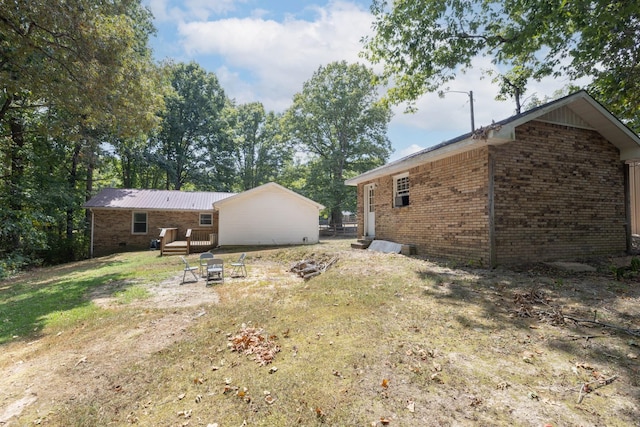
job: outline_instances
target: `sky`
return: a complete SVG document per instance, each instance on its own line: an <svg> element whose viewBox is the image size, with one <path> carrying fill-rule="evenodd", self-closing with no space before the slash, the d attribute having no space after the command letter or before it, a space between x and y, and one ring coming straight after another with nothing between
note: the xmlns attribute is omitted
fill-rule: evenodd
<svg viewBox="0 0 640 427"><path fill-rule="evenodd" d="M208 71L215 73L227 96L238 103L261 102L268 111L283 112L291 105L294 96L320 67L335 61L345 60L350 63L363 63L369 66L359 55L363 48L361 37L372 34L371 25L373 18L369 10L371 0L143 0L153 13L157 34L151 40L155 60L171 59L178 62L195 61ZM388 135L394 150L390 160L396 159L471 131L470 99L469 92L473 91L475 128L509 117L515 113L515 103L511 101L495 101L498 88L484 72L495 69L488 58L476 58L472 70L458 76L448 87L451 92L441 98L435 93L425 95L417 101L418 113L406 114L403 106L394 107L394 116L389 124ZM525 97L535 95L540 99L569 84L570 80L550 79L535 82L528 87Z"/></svg>

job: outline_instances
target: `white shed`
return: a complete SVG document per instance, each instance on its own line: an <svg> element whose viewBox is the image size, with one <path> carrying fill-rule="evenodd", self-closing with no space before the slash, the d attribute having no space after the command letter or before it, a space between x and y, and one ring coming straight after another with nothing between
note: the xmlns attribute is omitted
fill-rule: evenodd
<svg viewBox="0 0 640 427"><path fill-rule="evenodd" d="M324 206L275 183L271 182L214 203L214 208L219 214L218 244L222 246L237 245L276 245L314 243L319 243L319 212Z"/></svg>

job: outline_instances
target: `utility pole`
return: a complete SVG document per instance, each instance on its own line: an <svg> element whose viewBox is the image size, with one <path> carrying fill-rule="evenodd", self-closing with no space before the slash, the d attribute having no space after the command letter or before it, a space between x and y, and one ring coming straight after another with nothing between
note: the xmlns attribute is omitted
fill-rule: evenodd
<svg viewBox="0 0 640 427"><path fill-rule="evenodd" d="M470 108L471 130L472 134L475 130L474 111L474 106L473 91L466 92L464 91L446 91L441 93L442 95L448 93L461 93L465 94L469 96Z"/></svg>

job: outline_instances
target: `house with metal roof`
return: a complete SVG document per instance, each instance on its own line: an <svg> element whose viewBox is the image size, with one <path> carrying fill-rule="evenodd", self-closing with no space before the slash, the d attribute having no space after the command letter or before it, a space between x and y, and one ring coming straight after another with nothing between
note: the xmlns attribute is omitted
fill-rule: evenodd
<svg viewBox="0 0 640 427"><path fill-rule="evenodd" d="M126 250L144 249L154 245L164 254L185 254L205 251L218 246L222 243L219 239L222 231L224 245L318 243L318 215L323 206L277 184L270 183L239 194L220 192L196 192L105 188L83 205L91 214L91 256ZM227 199L230 203L222 204Z"/></svg>
<svg viewBox="0 0 640 427"><path fill-rule="evenodd" d="M357 186L359 235L371 239L381 239L414 246L419 254L450 258L487 266L561 259L576 259L597 255L623 253L630 249L631 235L629 209L636 195L629 190L629 167L640 159L640 138L583 90L573 94L466 134L369 171L346 181L347 185Z"/></svg>
<svg viewBox="0 0 640 427"><path fill-rule="evenodd" d="M142 249L157 246L161 253L188 253L192 251L206 251L217 245L218 222L216 213L212 207L215 202L234 195L234 193L214 192L191 192L164 190L125 189L105 188L83 205L91 214L91 256L126 250Z"/></svg>

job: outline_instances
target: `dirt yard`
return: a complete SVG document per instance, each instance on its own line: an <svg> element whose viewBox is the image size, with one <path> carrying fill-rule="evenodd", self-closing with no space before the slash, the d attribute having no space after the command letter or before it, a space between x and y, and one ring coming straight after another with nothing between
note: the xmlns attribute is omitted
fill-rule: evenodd
<svg viewBox="0 0 640 427"><path fill-rule="evenodd" d="M499 378L501 369L513 369L514 360L523 361L523 370L541 369L553 379L553 370L567 371L558 382L529 388L520 401L502 396L504 390L521 386L509 381L499 381L487 388L484 398L469 388L458 397L468 401L463 411L477 411L490 404L510 414L495 425L522 425L543 426L541 413L531 409L533 402L543 401L548 420L558 419L554 411L563 411L561 400L570 400L578 415L559 419L573 420L576 424L548 424L553 425L581 425L580 421L589 420L595 425L609 425L606 412L588 402L595 395L619 412L615 426L640 415L640 284L638 276L622 268L616 281L614 266L630 266L631 258L600 260L578 265L558 265L540 264L511 269L488 270L454 266L418 259L402 260L420 273L422 281L430 281L416 296L458 305L462 311L442 323L452 332L451 340L474 340L474 334L485 334L488 330L469 308L467 320L460 320L465 302L482 300L485 319L488 313L523 324L531 332L502 335L497 330L489 351L495 352L494 366L486 366ZM19 341L0 346L0 425L55 425L47 420L54 409L87 395L99 395L106 390L117 392L125 385L117 382L115 372L125 366L130 366L194 337L194 325L221 307L217 286L204 287L203 281L181 284L181 273L161 283L147 286L150 297L127 304L128 321L107 320L111 326L100 331L100 336L84 335L82 330L96 328L91 320L54 335L46 335L28 342ZM257 258L251 264L249 277L236 279L222 286L232 286L237 295L250 295L259 281L264 289L277 288L281 299L283 290L305 286L303 280L287 271L286 264L268 257ZM331 269L341 276L362 276L376 266L376 274L395 274L401 255L384 255L339 248L340 261ZM453 350L440 360L426 349L430 367L426 381L430 390L448 381L440 379L443 366L455 365L464 373L464 365L473 363L475 355ZM120 308L114 294L127 283L117 281L91 290L86 297L96 304L117 314ZM447 397L436 392L433 399L441 402L440 416L424 415L423 420L450 425L482 425L482 421L447 422ZM553 346L584 349L586 354L569 356L572 365L569 370L560 359L554 360ZM375 415L371 425L411 425L401 416L387 418ZM405 402L404 412L415 412L416 395L407 394L397 400ZM412 319L400 328L420 333L419 319ZM419 349L402 345L407 358L419 360ZM397 298L411 300L410 291L398 289ZM511 353L515 347L523 349L514 359ZM192 425L211 425L215 424L190 420ZM461 328L445 324L468 322ZM165 425L188 425L177 421ZM586 265L592 268L575 272ZM468 379L465 388L474 382ZM138 422L133 416L128 422Z"/></svg>

